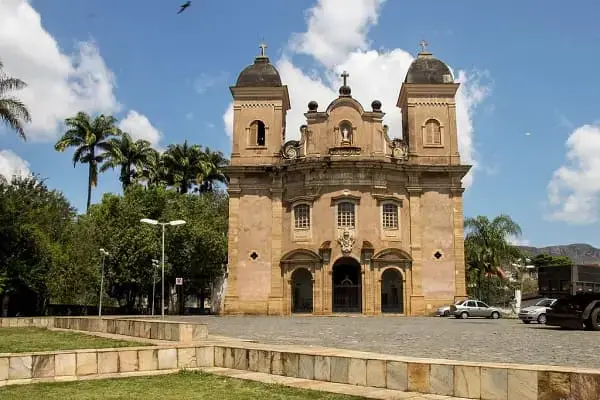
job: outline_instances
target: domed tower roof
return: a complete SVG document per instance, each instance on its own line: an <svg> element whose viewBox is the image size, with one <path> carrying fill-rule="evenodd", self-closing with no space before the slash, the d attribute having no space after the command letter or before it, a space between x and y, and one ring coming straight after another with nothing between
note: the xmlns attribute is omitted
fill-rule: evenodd
<svg viewBox="0 0 600 400"><path fill-rule="evenodd" d="M266 45L261 43L261 54L255 58L254 63L246 67L239 75L236 84L237 87L282 87L282 82L279 73L275 67L271 64L269 59L265 54Z"/></svg>
<svg viewBox="0 0 600 400"><path fill-rule="evenodd" d="M422 50L418 55L409 68L405 79L405 83L416 84L436 84L453 83L453 78L449 67L443 62L438 59L433 57L432 53L426 52L426 42L421 42Z"/></svg>

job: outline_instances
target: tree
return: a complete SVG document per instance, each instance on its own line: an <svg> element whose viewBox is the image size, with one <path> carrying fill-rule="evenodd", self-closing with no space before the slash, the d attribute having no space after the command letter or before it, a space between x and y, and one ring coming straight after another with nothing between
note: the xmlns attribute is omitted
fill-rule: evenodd
<svg viewBox="0 0 600 400"><path fill-rule="evenodd" d="M193 185L202 183L210 170L210 165L206 158L199 145L188 145L187 139L182 145L178 144L170 144L163 155L163 160L167 173L167 180L169 185L176 187L178 192L182 194L188 193Z"/></svg>
<svg viewBox="0 0 600 400"><path fill-rule="evenodd" d="M569 267L573 265L573 261L569 257L565 256L554 256L546 254L539 254L532 258L531 262L536 268L543 267Z"/></svg>
<svg viewBox="0 0 600 400"><path fill-rule="evenodd" d="M153 149L148 155L148 157L141 173L141 177L146 181L148 187L156 187L166 185L167 179L167 171L164 165L164 161L162 155Z"/></svg>
<svg viewBox="0 0 600 400"><path fill-rule="evenodd" d="M152 149L149 141L139 139L135 142L128 133L122 132L118 137L112 138L108 141L109 145L105 161L99 172L104 172L108 169L120 168L120 180L124 190L132 183L142 177L142 172L150 159L157 152Z"/></svg>
<svg viewBox="0 0 600 400"><path fill-rule="evenodd" d="M204 150L204 156L207 162L205 174L206 174L203 178L202 182L199 183L201 192L210 192L214 190L214 182L226 183L227 179L222 169L229 164L229 162L220 151L212 151L207 146Z"/></svg>
<svg viewBox="0 0 600 400"><path fill-rule="evenodd" d="M25 104L15 97L9 95L9 92L25 88L28 85L22 80L8 76L3 70L3 65L0 61L0 120L4 121L10 128L16 131L23 140L26 140L26 136L23 125L26 122L30 122L31 118L30 114Z"/></svg>
<svg viewBox="0 0 600 400"><path fill-rule="evenodd" d="M5 312L10 298L15 297L20 310L29 313L42 313L51 294L48 282L50 272L64 262L64 247L67 242L67 231L75 214L73 209L61 193L48 189L43 182L34 177L15 178L10 182L0 182L0 275L2 282L3 312Z"/></svg>
<svg viewBox="0 0 600 400"><path fill-rule="evenodd" d="M117 136L121 133L116 126L116 120L113 116L100 115L92 119L89 115L83 112L79 112L75 117L66 119L65 122L68 128L67 132L63 135L55 145L56 150L62 152L69 147L74 147L73 164L75 168L77 163L84 163L88 164L88 187L86 211L90 209L91 197L92 188L97 185L98 175L98 166L105 160L107 153L111 148L110 137Z"/></svg>
<svg viewBox="0 0 600 400"><path fill-rule="evenodd" d="M485 277L497 276L502 277L501 265L512 261L513 256L516 254L514 248L507 240L511 237L515 237L520 236L521 232L520 226L512 220L510 216L502 214L490 221L486 216L478 216L474 218L467 218L464 222L466 235L465 242L465 254L467 270L467 277L472 279L476 277L479 297L483 299L483 282Z"/></svg>

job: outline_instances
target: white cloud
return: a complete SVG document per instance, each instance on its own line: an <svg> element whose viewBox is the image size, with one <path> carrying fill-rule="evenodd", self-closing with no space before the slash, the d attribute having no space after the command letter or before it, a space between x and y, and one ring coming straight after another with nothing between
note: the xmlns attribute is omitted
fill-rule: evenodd
<svg viewBox="0 0 600 400"><path fill-rule="evenodd" d="M134 110L130 110L124 119L120 121L118 125L120 129L130 134L132 138L136 140L141 139L149 141L154 148L158 146L162 136L160 132L154 127L146 116Z"/></svg>
<svg viewBox="0 0 600 400"><path fill-rule="evenodd" d="M574 130L566 141L567 153L567 162L555 170L547 188L549 203L553 209L549 215L550 219L563 221L574 224L591 224L598 221L598 213L600 206L600 125L583 125Z"/></svg>
<svg viewBox="0 0 600 400"><path fill-rule="evenodd" d="M508 241L511 245L516 246L531 246L531 242L528 240L521 237L516 237L512 236L508 238Z"/></svg>
<svg viewBox="0 0 600 400"><path fill-rule="evenodd" d="M378 16L383 0L319 0L316 5L307 12L307 32L294 35L290 41L289 54L285 54L276 64L283 81L289 88L290 93L291 109L287 116L286 139L298 139L299 127L306 122L304 115L309 101L314 100L319 103L319 110L324 110L338 95L337 91L341 83L340 73L346 69L350 75L348 82L352 89L352 94L366 109L370 109L371 102L376 99L382 101L382 109L386 114L384 122L390 127L390 137L401 137L401 113L396 104L400 89L408 69L414 58L409 52L399 48L382 51L371 49L367 35L370 28L377 23ZM474 114L477 107L491 92L485 81L488 77L487 73L479 71L467 72L460 69L454 77L461 85L457 94L457 127L459 134L459 149L463 163L472 164L473 168L463 180L464 187L470 186L478 166L474 143ZM306 71L294 64L293 57L297 53L311 55L321 65L318 69ZM230 137L233 129L233 109L231 103L223 117L227 133Z"/></svg>
<svg viewBox="0 0 600 400"><path fill-rule="evenodd" d="M64 119L73 115L78 111L114 113L121 108L114 95L115 80L113 74L106 66L94 42L83 42L78 44L73 55L64 54L53 37L43 28L40 14L25 0L2 0L0 4L0 54L7 73L25 81L29 86L17 94L28 107L32 116L32 121L25 131L31 140L50 140L56 138L57 132Z"/></svg>
<svg viewBox="0 0 600 400"><path fill-rule="evenodd" d="M7 73L26 82L28 86L16 94L28 107L32 116L32 122L26 128L27 137L33 141L54 141L62 130L64 119L73 116L80 110L92 115L100 113L113 114L123 110L123 105L119 103L115 95L116 81L114 74L107 66L94 41L79 42L72 54L63 53L55 39L43 26L40 14L25 0L0 0L0 55ZM135 116L140 123L147 118L131 110L125 119ZM157 131L153 128L145 135L157 135Z"/></svg>
<svg viewBox="0 0 600 400"><path fill-rule="evenodd" d="M525 136L531 136L532 133L530 132L525 132Z"/></svg>
<svg viewBox="0 0 600 400"><path fill-rule="evenodd" d="M29 163L21 158L11 150L0 150L0 175L4 176L8 181L12 180L13 176L19 176L23 177L31 174L29 167Z"/></svg>
<svg viewBox="0 0 600 400"><path fill-rule="evenodd" d="M316 6L308 10L307 32L293 35L289 46L296 52L310 55L327 67L331 68L347 59L348 53L357 50L364 50L368 48L367 35L369 28L377 23L378 11L384 0L319 0Z"/></svg>
<svg viewBox="0 0 600 400"><path fill-rule="evenodd" d="M186 119L188 120L192 120L194 119L194 115L193 112L188 112L185 116Z"/></svg>

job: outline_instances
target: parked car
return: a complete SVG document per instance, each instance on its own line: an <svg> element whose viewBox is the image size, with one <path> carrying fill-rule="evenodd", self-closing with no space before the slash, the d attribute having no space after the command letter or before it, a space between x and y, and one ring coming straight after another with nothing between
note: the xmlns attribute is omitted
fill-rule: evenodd
<svg viewBox="0 0 600 400"><path fill-rule="evenodd" d="M464 301L460 304L456 304L451 307L451 311L453 315L457 318L466 319L472 317L483 317L488 318L497 319L501 317L501 311L499 308L491 307L482 301L469 299Z"/></svg>
<svg viewBox="0 0 600 400"><path fill-rule="evenodd" d="M436 311L436 316L447 317L451 315L452 313L451 309L453 305L447 305L445 306L439 307ZM462 304L462 303L467 300L460 300L453 304L456 306Z"/></svg>
<svg viewBox="0 0 600 400"><path fill-rule="evenodd" d="M533 321L536 321L540 324L546 324L546 315L548 311L555 303L557 299L548 298L544 298L539 301L534 305L521 309L518 316L523 323L527 324Z"/></svg>

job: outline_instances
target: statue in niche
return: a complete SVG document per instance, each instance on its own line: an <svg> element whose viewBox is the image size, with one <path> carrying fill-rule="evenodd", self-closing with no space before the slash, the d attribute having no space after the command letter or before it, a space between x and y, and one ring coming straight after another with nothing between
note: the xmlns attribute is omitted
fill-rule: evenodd
<svg viewBox="0 0 600 400"><path fill-rule="evenodd" d="M343 124L340 126L340 130L342 135L342 141L341 141L343 145L347 145L351 144L352 140L352 127L347 124Z"/></svg>

